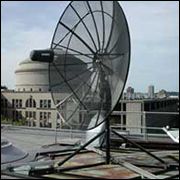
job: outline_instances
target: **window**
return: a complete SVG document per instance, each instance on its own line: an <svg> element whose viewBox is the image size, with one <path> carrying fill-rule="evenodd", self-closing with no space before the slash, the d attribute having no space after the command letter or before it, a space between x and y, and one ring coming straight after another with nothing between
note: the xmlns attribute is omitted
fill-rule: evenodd
<svg viewBox="0 0 180 180"><path fill-rule="evenodd" d="M48 119L51 119L51 112L48 112Z"/></svg>
<svg viewBox="0 0 180 180"><path fill-rule="evenodd" d="M33 122L33 127L37 126L36 125L36 122L34 120Z"/></svg>
<svg viewBox="0 0 180 180"><path fill-rule="evenodd" d="M48 100L48 108L51 108L51 100Z"/></svg>
<svg viewBox="0 0 180 180"><path fill-rule="evenodd" d="M126 111L126 103L123 103L123 111Z"/></svg>
<svg viewBox="0 0 180 180"><path fill-rule="evenodd" d="M121 111L121 103L118 103L115 107L115 111Z"/></svg>
<svg viewBox="0 0 180 180"><path fill-rule="evenodd" d="M18 108L19 102L19 100L17 98L15 101L15 107Z"/></svg>
<svg viewBox="0 0 180 180"><path fill-rule="evenodd" d="M47 112L44 112L44 119L47 119Z"/></svg>
<svg viewBox="0 0 180 180"><path fill-rule="evenodd" d="M49 106L47 104L47 100L44 100L44 108L47 108Z"/></svg>
<svg viewBox="0 0 180 180"><path fill-rule="evenodd" d="M14 109L14 99L12 99L12 106Z"/></svg>
<svg viewBox="0 0 180 180"><path fill-rule="evenodd" d="M12 111L13 120L15 120L15 111Z"/></svg>
<svg viewBox="0 0 180 180"><path fill-rule="evenodd" d="M35 107L36 107L36 103L34 99L30 98L26 101L26 107L32 107L30 108Z"/></svg>
<svg viewBox="0 0 180 180"><path fill-rule="evenodd" d="M33 112L33 118L36 119L36 112Z"/></svg>
<svg viewBox="0 0 180 180"><path fill-rule="evenodd" d="M29 116L31 119L32 115L32 112L29 112Z"/></svg>
<svg viewBox="0 0 180 180"><path fill-rule="evenodd" d="M40 108L51 108L51 100L40 100Z"/></svg>
<svg viewBox="0 0 180 180"><path fill-rule="evenodd" d="M123 115L123 125L126 125L126 115Z"/></svg>
<svg viewBox="0 0 180 180"><path fill-rule="evenodd" d="M43 118L42 112L40 112L40 120L44 119Z"/></svg>
<svg viewBox="0 0 180 180"><path fill-rule="evenodd" d="M12 108L22 108L22 99L12 99Z"/></svg>
<svg viewBox="0 0 180 180"><path fill-rule="evenodd" d="M33 98L33 107L36 107L36 102Z"/></svg>
<svg viewBox="0 0 180 180"><path fill-rule="evenodd" d="M28 112L26 110L25 115L26 119L28 116Z"/></svg>
<svg viewBox="0 0 180 180"><path fill-rule="evenodd" d="M154 110L155 108L155 103L153 101L151 104L151 110Z"/></svg>
<svg viewBox="0 0 180 180"><path fill-rule="evenodd" d="M43 106L43 100L40 100L40 108L44 107Z"/></svg>
<svg viewBox="0 0 180 180"><path fill-rule="evenodd" d="M40 112L40 127L51 127L51 112Z"/></svg>
<svg viewBox="0 0 180 180"><path fill-rule="evenodd" d="M22 119L22 111L17 112L19 113L19 119Z"/></svg>
<svg viewBox="0 0 180 180"><path fill-rule="evenodd" d="M164 101L164 107L168 106L167 105L167 101Z"/></svg>
<svg viewBox="0 0 180 180"><path fill-rule="evenodd" d="M4 101L5 100L1 99L1 107L4 107Z"/></svg>
<svg viewBox="0 0 180 180"><path fill-rule="evenodd" d="M22 100L20 98L19 103L19 107L22 108Z"/></svg>
<svg viewBox="0 0 180 180"><path fill-rule="evenodd" d="M43 125L41 121L40 123L40 127L43 127Z"/></svg>
<svg viewBox="0 0 180 180"><path fill-rule="evenodd" d="M150 104L149 103L145 103L144 106L144 111L150 111Z"/></svg>
<svg viewBox="0 0 180 180"><path fill-rule="evenodd" d="M18 120L19 118L18 111L15 111L16 116L15 114L15 120Z"/></svg>
<svg viewBox="0 0 180 180"><path fill-rule="evenodd" d="M52 123L50 122L48 122L48 127L51 128L52 127Z"/></svg>
<svg viewBox="0 0 180 180"><path fill-rule="evenodd" d="M26 107L29 107L29 100L27 100L26 103Z"/></svg>
<svg viewBox="0 0 180 180"><path fill-rule="evenodd" d="M32 107L32 98L30 98L29 101L29 107Z"/></svg>
<svg viewBox="0 0 180 180"><path fill-rule="evenodd" d="M8 117L8 115L7 108L4 112L4 116L7 117Z"/></svg>
<svg viewBox="0 0 180 180"><path fill-rule="evenodd" d="M161 108L160 107L160 102L157 102L156 105L157 109Z"/></svg>
<svg viewBox="0 0 180 180"><path fill-rule="evenodd" d="M5 108L9 107L8 106L8 102L6 98L5 100Z"/></svg>

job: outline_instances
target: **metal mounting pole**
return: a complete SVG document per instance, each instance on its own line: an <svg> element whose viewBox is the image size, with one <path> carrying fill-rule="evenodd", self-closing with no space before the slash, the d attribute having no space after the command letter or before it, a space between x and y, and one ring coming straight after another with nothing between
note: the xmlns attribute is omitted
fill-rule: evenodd
<svg viewBox="0 0 180 180"><path fill-rule="evenodd" d="M105 133L106 137L106 164L110 164L110 129L109 118L107 118L106 123L106 135Z"/></svg>
<svg viewBox="0 0 180 180"><path fill-rule="evenodd" d="M56 117L56 121L55 134L55 144L57 144L57 119Z"/></svg>

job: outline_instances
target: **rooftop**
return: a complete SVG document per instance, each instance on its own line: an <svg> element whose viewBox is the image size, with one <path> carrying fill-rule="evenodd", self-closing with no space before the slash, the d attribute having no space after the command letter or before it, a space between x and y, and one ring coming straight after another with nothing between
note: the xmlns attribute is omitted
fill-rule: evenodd
<svg viewBox="0 0 180 180"><path fill-rule="evenodd" d="M60 131L56 132L48 129L26 128L18 128L11 126L3 127L1 134L3 138L8 139L14 146L19 147L29 154L24 159L8 164L1 164L1 178L5 179L10 177L25 178L42 178L65 179L84 179L89 178L112 179L133 179L137 178L144 179L144 178L151 179L175 178L179 177L179 149L175 150L155 149L149 149L149 152L161 159L162 162L146 153L136 148L132 148L123 146L116 149L111 149L111 164L105 164L105 153L104 149L91 149L87 150L84 149L75 156L64 163L63 165L59 166L60 163L71 154L76 151L77 151L80 146L79 142L84 140L85 132L81 131L76 131L72 134L67 131ZM55 135L57 132L57 139L55 139ZM8 171L6 167L11 167ZM13 171L11 171L13 166Z"/></svg>

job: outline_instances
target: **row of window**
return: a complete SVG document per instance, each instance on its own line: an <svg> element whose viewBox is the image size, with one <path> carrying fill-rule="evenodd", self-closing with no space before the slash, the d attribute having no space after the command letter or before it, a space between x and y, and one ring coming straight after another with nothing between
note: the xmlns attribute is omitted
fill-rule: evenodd
<svg viewBox="0 0 180 180"><path fill-rule="evenodd" d="M36 113L35 111L26 111L25 114L25 119L31 119L31 118L35 120L37 118ZM40 120L46 120L50 121L51 117L51 112L40 112ZM22 111L12 111L12 115L14 120L17 120L22 119L23 115L22 117ZM1 111L2 115L6 115L7 117L7 111L2 111L2 113Z"/></svg>
<svg viewBox="0 0 180 180"><path fill-rule="evenodd" d="M40 121L43 120L50 120L51 118L51 112L40 112Z"/></svg>
<svg viewBox="0 0 180 180"><path fill-rule="evenodd" d="M126 111L126 103L118 103L115 108L115 111Z"/></svg>
<svg viewBox="0 0 180 180"><path fill-rule="evenodd" d="M22 112L20 111L14 111L12 112L13 120L21 120L22 118Z"/></svg>
<svg viewBox="0 0 180 180"><path fill-rule="evenodd" d="M43 127L50 128L52 127L52 123L51 122L43 121L41 122L40 123L40 127L42 127L45 128ZM34 126L35 127L36 126L36 122L35 121L27 120L26 123L27 126Z"/></svg>
<svg viewBox="0 0 180 180"><path fill-rule="evenodd" d="M24 106L32 108L33 106L35 109L36 105L36 101L34 99L30 98L26 101L26 105Z"/></svg>
<svg viewBox="0 0 180 180"><path fill-rule="evenodd" d="M12 99L12 108L21 108L23 107L22 103L22 99ZM51 108L51 100L40 100L40 102L39 107L42 108ZM26 107L35 108L37 107L36 102L34 99L30 98L26 101L25 106ZM7 108L8 107L7 103L8 104L6 99L1 99L1 107Z"/></svg>
<svg viewBox="0 0 180 180"><path fill-rule="evenodd" d="M164 108L168 106L176 105L176 102L174 101L168 100L170 101L164 101L152 102L148 102L144 104L144 110L146 111L157 110L161 108Z"/></svg>
<svg viewBox="0 0 180 180"><path fill-rule="evenodd" d="M25 124L28 126L36 126L37 124L36 120L38 117L36 115L38 114L34 111L25 111L25 118L24 116L23 118L24 115L22 115L22 111L15 111L17 110L11 111L8 113L7 108L5 111L4 108L1 112L1 115L5 116L4 117L12 119L14 121L18 121L23 119L25 120ZM40 123L40 127L47 127L51 128L52 127L51 116L51 112L40 112L39 116Z"/></svg>
<svg viewBox="0 0 180 180"><path fill-rule="evenodd" d="M49 99L41 99L39 102L39 107L42 108L49 108L53 107L51 105L51 100ZM12 99L12 105L10 105L10 107L15 108L21 108L23 107L23 103L22 99ZM37 106L37 104L35 100L31 97L30 98L26 100L25 105L25 107L34 108L38 107ZM1 99L1 107L6 108L8 108L8 103L7 99ZM64 103L60 106L59 107L61 110L65 108L65 103ZM60 101L61 100L57 100L57 105Z"/></svg>
<svg viewBox="0 0 180 180"><path fill-rule="evenodd" d="M33 89L32 88L28 89L28 90L24 88L23 87L22 91L31 91L32 93ZM43 89L39 88L39 92L43 91L41 90ZM20 87L19 89L18 87L18 91L21 91ZM36 89L35 92L37 91Z"/></svg>
<svg viewBox="0 0 180 180"><path fill-rule="evenodd" d="M12 102L12 107L15 108L22 108L22 99L13 99Z"/></svg>
<svg viewBox="0 0 180 180"><path fill-rule="evenodd" d="M40 100L40 108L51 108L51 100Z"/></svg>
<svg viewBox="0 0 180 180"><path fill-rule="evenodd" d="M36 119L36 112L34 111L26 111L25 114L26 119L27 118L31 118Z"/></svg>

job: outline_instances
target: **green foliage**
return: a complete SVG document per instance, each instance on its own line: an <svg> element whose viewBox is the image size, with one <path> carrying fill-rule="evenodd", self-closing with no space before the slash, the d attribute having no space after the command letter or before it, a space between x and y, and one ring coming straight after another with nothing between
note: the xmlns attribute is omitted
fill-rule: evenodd
<svg viewBox="0 0 180 180"><path fill-rule="evenodd" d="M1 116L1 124L11 124L13 122L11 120L7 118L2 115Z"/></svg>
<svg viewBox="0 0 180 180"><path fill-rule="evenodd" d="M22 126L26 125L26 123L25 119L16 120L10 119L12 118L7 118L2 115L1 116L1 124L11 124L17 126Z"/></svg>

